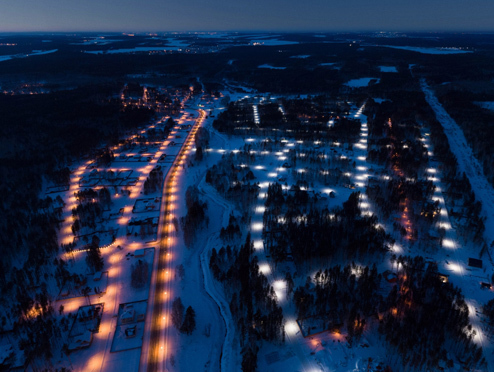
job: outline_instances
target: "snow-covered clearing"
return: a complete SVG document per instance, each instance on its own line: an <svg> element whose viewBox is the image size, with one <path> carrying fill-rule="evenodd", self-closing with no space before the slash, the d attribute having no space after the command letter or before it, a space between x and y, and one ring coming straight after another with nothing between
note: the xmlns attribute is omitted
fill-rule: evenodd
<svg viewBox="0 0 494 372"><path fill-rule="evenodd" d="M455 54L472 53L474 52L457 48L444 48L436 47L438 48L424 47L401 46L383 45L378 45L376 46L405 50L427 54Z"/></svg>
<svg viewBox="0 0 494 372"><path fill-rule="evenodd" d="M20 58L24 58L34 56L47 54L54 53L58 51L58 49L53 49L51 50L44 50L46 51L40 50L34 50L30 53L24 54L24 53L13 55L0 55L0 62L12 59Z"/></svg>
<svg viewBox="0 0 494 372"><path fill-rule="evenodd" d="M392 73L396 73L398 72L396 67L394 66L379 66L380 71L383 72Z"/></svg>
<svg viewBox="0 0 494 372"><path fill-rule="evenodd" d="M255 40L251 40L250 44L253 45L278 46L287 45L299 44L299 42L295 41L291 41L275 39L259 39Z"/></svg>
<svg viewBox="0 0 494 372"><path fill-rule="evenodd" d="M151 52L164 51L162 52L171 51L182 51L183 49L188 47L188 44L183 44L178 42L174 45L168 45L157 47L150 46L146 47L138 47L123 49L113 49L103 50L89 51L85 51L85 53L94 54L113 54L126 53L147 52Z"/></svg>
<svg viewBox="0 0 494 372"><path fill-rule="evenodd" d="M353 79L345 83L344 85L354 88L365 87L369 85L372 81L376 81L377 84L380 80L379 78L367 77L363 77L365 78Z"/></svg>
<svg viewBox="0 0 494 372"><path fill-rule="evenodd" d="M494 102L492 101L478 101L474 103L481 107L489 110L494 111Z"/></svg>
<svg viewBox="0 0 494 372"><path fill-rule="evenodd" d="M259 65L258 68L263 68L272 69L283 70L287 68L285 67L280 67L274 66L267 64L262 64L264 65Z"/></svg>

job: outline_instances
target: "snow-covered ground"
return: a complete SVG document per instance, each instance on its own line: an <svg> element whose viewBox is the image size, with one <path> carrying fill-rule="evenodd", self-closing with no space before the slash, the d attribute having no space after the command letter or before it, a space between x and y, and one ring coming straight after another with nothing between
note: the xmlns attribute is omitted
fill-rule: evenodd
<svg viewBox="0 0 494 372"><path fill-rule="evenodd" d="M477 200L482 201L482 215L486 217L484 237L488 244L494 241L494 190L491 184L487 180L483 172L482 167L474 155L461 129L458 125L450 116L438 101L432 89L426 84L425 80L421 80L421 86L427 101L434 111L438 120L444 128L444 132L448 139L451 150L456 156L458 163L458 170L465 173L469 179Z"/></svg>
<svg viewBox="0 0 494 372"><path fill-rule="evenodd" d="M94 54L109 54L130 53L141 52L164 51L180 51L188 46L185 46L170 46L154 47L148 46L150 47L137 47L125 49L111 49L105 50L89 51L85 51L85 53Z"/></svg>
<svg viewBox="0 0 494 372"><path fill-rule="evenodd" d="M494 102L492 101L476 101L478 102L473 102L483 108L493 111L494 111Z"/></svg>
<svg viewBox="0 0 494 372"><path fill-rule="evenodd" d="M381 72L397 73L398 72L396 67L394 66L379 66Z"/></svg>
<svg viewBox="0 0 494 372"><path fill-rule="evenodd" d="M426 47L421 47L403 46L381 45L377 45L380 47L386 47L390 48L406 50L426 54L454 54L473 53L473 51L465 50L457 48L444 48L436 47L438 48Z"/></svg>
<svg viewBox="0 0 494 372"><path fill-rule="evenodd" d="M170 371L235 371L240 370L240 348L229 307L229 298L225 295L222 285L213 278L209 269L209 252L223 244L219 236L219 230L227 225L230 213L235 213L236 207L221 197L204 179L207 168L217 163L223 154L241 149L246 143L252 145L256 160L250 166L261 187L259 201L253 206L250 230L261 269L275 290L285 318L286 342L282 345L264 343L258 357L259 371L362 371L366 370L369 356L376 361L385 360L385 351L376 329L366 329L362 341L350 350L342 335L329 333L303 338L297 324L295 307L286 297L284 273L293 269L290 264L274 265L266 254L262 239L262 219L267 186L281 177L286 179L289 185L295 183L296 177L307 171L301 160L296 169L288 170L282 166L286 159L285 152L290 149L303 151L319 144L285 139L277 152L256 151L263 138L256 137L224 136L210 127L214 119L210 118L204 124L211 134L210 149L200 163L181 169L177 178L177 199L172 213L178 217L184 216L186 212L183 200L188 186L197 184L208 204L209 225L199 232L196 245L191 249L185 248L181 232L175 234L170 271L164 274L169 276L169 300L180 297L185 306L192 306L196 311L197 328L192 336L181 335L168 321L166 367ZM156 247L156 243L133 235L126 237L124 228L132 216L132 208L142 189L143 181L164 152L172 156L178 153L178 146L169 146L172 139L168 139L142 164L123 161L112 164L112 168L131 169L138 174L138 183L132 187L130 196L111 194L114 202L112 213L123 207L123 214L117 217L114 227L120 226L115 246L101 250L107 264L109 282L107 291L101 298L91 297L92 302L104 302L105 306L99 334L95 334L91 347L71 354L71 362L76 371L94 371L137 370L141 356L140 348L116 353L110 352L117 325L118 304L148 299L148 287L139 291L130 288L130 265L136 262L135 249ZM450 281L462 288L471 311L470 320L477 332L475 341L482 345L487 360L492 364L490 341L484 333L483 318L477 313L481 305L491 298L491 292L480 290L479 281L493 272L489 263L485 270L466 268L467 257L475 256L471 246L462 247L457 240L455 227L451 225L442 193L445 189L440 180L439 164L431 163L428 173L437 188L434 198L438 200L442 209L440 223L447 231L442 249L431 258L438 263L440 270L450 275ZM366 159L368 129L361 108L352 110L351 116L362 120L360 137L351 151L335 143L323 151L334 151L343 159L347 158L356 163L356 168L349 174L357 190L362 192L362 214L371 214L374 208L365 195L365 185L371 171ZM342 204L353 190L340 185L326 186L315 182L311 190L327 197L332 190L337 198L327 201L330 207ZM88 161L76 169L72 177L71 189L63 194L68 203L65 212L70 214L73 192L79 189L79 182L90 170L93 161ZM63 300L65 312L74 312L87 301L84 297ZM72 269L79 270L84 266L85 253L79 251L70 262ZM424 254L414 248L398 244L394 247L395 253L413 255ZM192 108L184 111L178 123L185 124L194 122L188 115L195 112ZM428 97L440 121L445 120L439 103ZM244 98L244 93L223 92L233 100ZM182 263L185 269L184 278L177 277L175 268ZM220 102L216 99L207 107L221 112ZM390 262L386 258L379 266L379 271L391 268ZM71 236L70 225L65 225L62 230L63 237ZM422 137L432 153L432 145L425 130ZM295 277L296 286L305 284L305 276ZM116 155L130 155L134 152L115 149ZM478 198L475 183L479 176L472 171L475 178L470 180ZM486 234L494 232L489 226L486 220ZM385 222L381 224L389 232L393 229ZM426 96L432 94L428 87L423 85ZM473 160L466 157L466 164L471 165ZM447 129L445 133L452 132L457 137L456 131ZM172 136L185 134L178 130ZM144 214L151 216L156 212L149 211ZM143 154L138 154L147 159L148 153ZM161 195L157 192L151 199Z"/></svg>
<svg viewBox="0 0 494 372"><path fill-rule="evenodd" d="M112 235L117 239L107 248L100 249L105 262L105 278L108 277L108 285L101 295L90 294L88 300L81 296L57 301L54 307L64 306L64 314L73 313L88 301L105 303L99 332L94 334L91 347L73 352L70 356L70 360L56 360L58 366L70 366L76 371L138 371L140 362L142 335L144 322L137 322L137 339L126 339L123 335L124 329L119 324L118 309L120 304L138 301L147 300L149 295L149 278L144 287L137 289L131 287L131 265L135 265L139 259L148 265L149 276L158 255L156 235L156 229L150 236L148 231L143 234L128 224L133 220L159 217L159 201L157 209L154 202L161 197L161 189L143 196L143 185L151 170L157 165L161 166L165 176L187 133L187 129L181 125L193 124L196 119L192 115L197 116L195 106L183 111L169 137L160 144L135 145L127 148L117 146L111 149L115 154L115 159L109 168L98 168L92 159L75 166L69 190L48 189L52 198L59 194L66 203L63 213L65 220L60 233L60 242L67 244L73 241L71 211L77 203L73 193L88 187L98 188L108 182L106 175L110 169L114 173L110 178L123 177L119 187L107 186L110 191L112 199L111 209L103 214L104 220L98 223L98 230L101 241L100 246L105 246L111 242ZM186 292L191 294L191 301L183 301L198 310L198 326L203 328L196 333L201 333L208 322L213 324L209 337L192 337L198 350L196 362L189 370L201 370L208 361L212 359L210 371L217 371L224 333L221 325L216 326L219 313L213 301L209 300L212 305L208 314L205 307L207 295L203 288L204 299L198 296L200 287L193 287L194 283L199 283L200 271L197 259L197 267L191 268L185 276L189 279L175 285L179 289L181 284ZM86 252L76 250L85 244L79 238L79 243L73 253L61 255L68 264L67 269L72 273L86 274L88 270L85 262ZM166 121L167 116L141 130L138 135L145 135L149 129L158 128ZM212 351L200 346L214 341L218 346L216 356L211 356ZM218 108L219 100L213 98L213 103L204 107ZM137 250L145 248L145 255L137 257ZM84 229L79 234L92 232ZM110 352L114 351L124 349L126 351Z"/></svg>
<svg viewBox="0 0 494 372"><path fill-rule="evenodd" d="M273 265L264 247L262 237L262 219L267 188L270 183L275 182L281 177L287 179L288 184L295 183L295 176L309 170L302 165L293 170L281 167L286 160L285 154L288 149L307 150L317 144L305 141L284 140L278 151L258 151L257 147L264 138L231 136L227 138L213 130L211 154L235 152L247 144L252 146L256 160L249 165L261 187L259 201L253 208L252 220L249 228L259 262L260 270L264 273L275 290L285 317L286 341L283 345L264 343L258 357L259 371L281 371L285 370L308 371L347 371L350 366L368 367L361 360L380 355L385 355L380 342L375 338L376 332L366 334L361 342L362 346L357 345L355 349L348 350L345 339L340 335L327 333L306 338L302 336L296 322L296 311L292 303L287 299L284 278L285 270L294 270L285 264ZM228 225L228 216L235 207L229 202L225 200L209 185L202 180L199 187L210 201L210 205L216 203L212 218L223 221L223 226ZM367 128L364 122L359 140L354 146L354 151L348 151L336 143L330 148L320 151L333 150L341 154L342 159L352 158L365 164L365 156L367 149ZM231 333L233 330L232 320L228 308L228 300L224 296L222 286L210 277L207 281L207 289L222 310L222 315ZM353 190L340 186L327 187L314 182L314 186L311 190L319 193L327 198L332 190L337 197L329 202L331 207L342 204ZM239 360L237 355L236 368L229 353L222 357L222 370L239 370ZM364 190L366 172L357 170L352 177L356 180L358 189ZM223 244L216 234L208 238L204 254L211 249L211 245L217 248ZM305 276L301 275L295 279L298 285L305 283ZM362 109L353 111L353 117L361 117ZM369 213L369 208L364 206L365 213ZM204 270L205 277L212 275ZM209 262L205 258L203 263ZM224 346L231 348L231 344ZM224 210L220 216L220 210Z"/></svg>
<svg viewBox="0 0 494 372"><path fill-rule="evenodd" d="M251 45L257 45L274 46L291 45L295 44L299 44L299 42L293 41L274 39L258 39L252 40L250 42Z"/></svg>
<svg viewBox="0 0 494 372"><path fill-rule="evenodd" d="M0 62L12 59L20 58L24 58L34 56L47 54L54 53L58 51L58 49L54 49L50 50L34 50L30 53L24 54L24 53L13 55L0 55Z"/></svg>
<svg viewBox="0 0 494 372"><path fill-rule="evenodd" d="M280 67L274 66L267 64L262 64L264 65L259 65L258 68L262 68L273 69L283 70L287 68L285 67Z"/></svg>
<svg viewBox="0 0 494 372"><path fill-rule="evenodd" d="M100 36L100 37L89 38L80 42L75 43L71 43L71 45L107 45L116 42L124 41L121 39L109 39Z"/></svg>
<svg viewBox="0 0 494 372"><path fill-rule="evenodd" d="M371 81L375 80L377 83L381 80L379 78L367 77L363 77L365 78L353 79L345 83L344 85L354 88L365 87L369 85Z"/></svg>

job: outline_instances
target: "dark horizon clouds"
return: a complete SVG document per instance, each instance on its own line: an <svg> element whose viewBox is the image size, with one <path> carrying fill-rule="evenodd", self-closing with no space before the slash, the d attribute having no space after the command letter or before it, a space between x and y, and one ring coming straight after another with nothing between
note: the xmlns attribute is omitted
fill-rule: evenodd
<svg viewBox="0 0 494 372"><path fill-rule="evenodd" d="M0 32L75 31L155 32L160 31L377 31L494 31L494 1L489 0L304 0L147 0L3 0L0 3Z"/></svg>

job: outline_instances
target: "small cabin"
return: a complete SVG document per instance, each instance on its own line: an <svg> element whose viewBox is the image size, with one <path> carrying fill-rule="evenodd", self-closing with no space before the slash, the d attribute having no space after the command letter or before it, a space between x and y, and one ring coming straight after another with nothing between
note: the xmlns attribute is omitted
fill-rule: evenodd
<svg viewBox="0 0 494 372"><path fill-rule="evenodd" d="M138 249L134 252L134 256L137 257L144 257L145 253L145 249L141 248L142 249Z"/></svg>
<svg viewBox="0 0 494 372"><path fill-rule="evenodd" d="M469 258L468 261L468 266L482 269L483 265L483 264L482 260L473 258Z"/></svg>

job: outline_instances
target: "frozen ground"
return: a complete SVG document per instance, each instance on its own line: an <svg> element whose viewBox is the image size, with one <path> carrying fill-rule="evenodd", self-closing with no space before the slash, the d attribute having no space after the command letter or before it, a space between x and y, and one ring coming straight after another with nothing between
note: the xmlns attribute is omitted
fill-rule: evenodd
<svg viewBox="0 0 494 372"><path fill-rule="evenodd" d="M164 51L180 51L188 47L190 45L186 42L173 38L165 38L161 40L167 41L167 45L161 46L146 46L138 47L123 49L114 49L91 51L85 51L85 53L96 54L104 54L104 53L108 54L129 53L141 52Z"/></svg>
<svg viewBox="0 0 494 372"><path fill-rule="evenodd" d="M365 87L369 85L371 81L375 80L377 83L381 80L379 78L367 77L364 78L354 79L347 82L343 85L346 85L353 88Z"/></svg>
<svg viewBox="0 0 494 372"><path fill-rule="evenodd" d="M285 67L280 67L274 66L267 64L262 64L264 65L259 65L258 68L262 68L273 69L283 70L287 68Z"/></svg>
<svg viewBox="0 0 494 372"><path fill-rule="evenodd" d="M482 102L478 101L479 102L473 102L483 108L488 109L492 111L494 111L494 102L492 101L486 101Z"/></svg>
<svg viewBox="0 0 494 372"><path fill-rule="evenodd" d="M455 54L472 53L472 51L464 50L457 48L438 48L422 47L402 46L380 45L378 46L381 47L385 47L405 50L417 52L425 54Z"/></svg>
<svg viewBox="0 0 494 372"><path fill-rule="evenodd" d="M12 59L20 58L24 58L32 56L42 55L47 54L54 53L58 51L58 49L54 49L52 50L48 50L44 51L40 50L34 50L30 53L26 54L23 53L15 55L0 55L0 62Z"/></svg>
<svg viewBox="0 0 494 372"><path fill-rule="evenodd" d="M251 40L251 45L256 45L275 46L289 45L296 44L300 44L298 43L300 42L275 39L259 39L259 38L255 40Z"/></svg>
<svg viewBox="0 0 494 372"><path fill-rule="evenodd" d="M379 66L381 72L397 73L398 72L396 67L394 66Z"/></svg>

